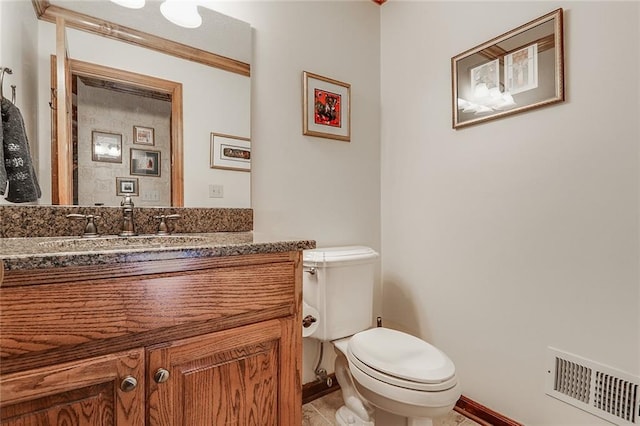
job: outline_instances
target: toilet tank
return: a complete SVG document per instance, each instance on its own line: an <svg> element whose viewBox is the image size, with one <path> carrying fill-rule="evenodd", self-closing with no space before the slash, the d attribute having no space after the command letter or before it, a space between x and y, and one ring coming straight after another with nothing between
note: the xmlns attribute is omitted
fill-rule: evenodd
<svg viewBox="0 0 640 426"><path fill-rule="evenodd" d="M303 250L303 301L318 311L318 328L309 336L320 340L328 341L350 336L360 331L370 328L372 324L373 294L375 269L379 254L369 247L359 246L345 246Z"/></svg>

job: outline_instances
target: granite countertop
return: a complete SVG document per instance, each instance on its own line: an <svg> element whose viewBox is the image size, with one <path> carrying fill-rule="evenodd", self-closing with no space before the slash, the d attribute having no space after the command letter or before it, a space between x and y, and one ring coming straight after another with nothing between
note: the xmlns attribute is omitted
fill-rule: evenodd
<svg viewBox="0 0 640 426"><path fill-rule="evenodd" d="M315 248L315 241L276 237L252 232L215 232L213 233L173 234L169 236L144 235L132 237L104 236L93 239L74 237L52 237L0 238L0 259L4 264L4 271L116 263L201 257L213 257L293 251Z"/></svg>

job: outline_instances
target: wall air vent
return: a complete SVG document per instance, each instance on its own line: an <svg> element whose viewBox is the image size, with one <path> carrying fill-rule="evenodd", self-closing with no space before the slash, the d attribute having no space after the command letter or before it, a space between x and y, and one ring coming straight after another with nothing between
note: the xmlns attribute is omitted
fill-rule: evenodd
<svg viewBox="0 0 640 426"><path fill-rule="evenodd" d="M549 395L606 420L614 424L622 426L640 424L640 378L590 360L552 348L548 348L548 361L546 387L545 393Z"/></svg>

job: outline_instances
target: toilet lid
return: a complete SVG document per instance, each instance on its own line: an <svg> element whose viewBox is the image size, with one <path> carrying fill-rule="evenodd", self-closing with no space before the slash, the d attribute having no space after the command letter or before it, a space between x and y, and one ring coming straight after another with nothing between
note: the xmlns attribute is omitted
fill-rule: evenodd
<svg viewBox="0 0 640 426"><path fill-rule="evenodd" d="M349 340L348 347L350 353L367 366L388 375L414 382L429 384L440 383L452 378L455 374L455 367L451 360L441 351L423 340L405 333L380 327L370 329L356 334Z"/></svg>

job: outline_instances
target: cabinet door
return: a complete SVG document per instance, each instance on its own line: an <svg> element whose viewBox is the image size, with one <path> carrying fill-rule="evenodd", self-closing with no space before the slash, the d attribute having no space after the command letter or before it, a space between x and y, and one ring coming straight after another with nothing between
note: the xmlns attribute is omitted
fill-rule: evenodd
<svg viewBox="0 0 640 426"><path fill-rule="evenodd" d="M56 426L107 426L112 425L143 426L145 405L144 372L144 349L133 350L6 375L0 378L0 425L5 426L40 426L45 425Z"/></svg>
<svg viewBox="0 0 640 426"><path fill-rule="evenodd" d="M165 347L148 348L149 397L148 402L148 424L155 426L212 426L216 425L265 426L301 425L299 393L293 387L300 386L299 381L293 380L297 357L290 354L296 350L289 340L292 322L288 320L272 320L260 323L236 328L174 342Z"/></svg>

